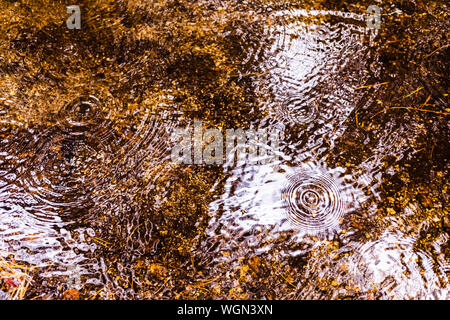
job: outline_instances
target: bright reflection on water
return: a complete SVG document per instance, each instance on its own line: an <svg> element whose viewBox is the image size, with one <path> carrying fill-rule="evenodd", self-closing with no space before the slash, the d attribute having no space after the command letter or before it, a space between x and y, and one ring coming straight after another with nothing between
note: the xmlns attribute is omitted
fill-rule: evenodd
<svg viewBox="0 0 450 320"><path fill-rule="evenodd" d="M417 238L407 237L397 232L387 232L382 235L381 240L371 241L364 244L352 243L338 250L311 262L306 275L312 277L329 277L333 275L334 281L350 284L353 290L357 290L363 293L363 299L448 299L448 291L445 287L447 283L448 263L442 260L442 256L433 257L425 252L414 248ZM304 299L317 297L316 288L306 285L300 292L298 297ZM335 291L332 298L338 298L340 294L345 296L346 292ZM445 243L446 239L440 244Z"/></svg>
<svg viewBox="0 0 450 320"><path fill-rule="evenodd" d="M215 228L219 224L223 225L222 231L231 229L229 237L237 238L259 226L267 227L275 234L292 228L300 239L302 234L314 234L331 233L337 230L347 214L358 208L358 204L364 200L364 192L351 184L356 178L346 174L344 168L334 168L327 166L324 151L329 150L342 129L341 125L354 109L354 87L361 79L355 74L345 75L346 67L364 63L364 47L362 40L366 32L365 27L347 23L346 19L365 21L363 16L335 12L294 10L273 15L290 21L280 25L270 26L267 31L274 40L273 45L269 50L266 68L271 71L259 83L260 89L272 93L270 100L263 107L268 108L271 115L268 119L261 121L262 125L275 121L272 126L284 129L287 139L281 142L281 162L263 166L236 167L228 180L222 199L210 205L214 216L211 225ZM325 15L338 19L340 23L328 24L317 24L303 21L303 17ZM334 86L339 82L339 87L327 87L332 77Z"/></svg>
<svg viewBox="0 0 450 320"><path fill-rule="evenodd" d="M367 77L357 69L369 60L367 41L371 42L376 33L365 28L363 16L335 12L294 10L275 13L276 17L290 21L280 25L270 26L267 31L275 41L264 64L269 71L259 83L261 92L271 92L271 98L264 105L272 116L263 125L277 119L273 126L284 129L286 138L282 143L282 162L270 165L239 167L233 170L225 186L225 194L210 206L212 218L210 222L209 233L215 248L215 258L219 265L232 269L240 266L239 261L244 257L261 255L271 261L277 261L279 252L286 258L313 254L339 233L343 243L350 242L337 252L323 253L328 264L328 255L335 257L345 252L351 252L334 265L322 264L322 258L314 256L306 267L307 272L301 276L295 295L284 297L309 299L326 298L341 298L347 296L337 290L330 294L317 292L318 284L314 281L304 283L302 279L317 279L339 275L341 283L353 283L359 296L365 299L448 298L446 268L442 261L435 261L425 252L412 250L413 239L403 240L402 233L381 235L379 240L362 243L352 241L352 232L346 234L341 227L353 215L359 215L364 209L369 216L377 209L367 199L379 199L380 173L378 168L388 150L404 150L398 137L387 136L379 145L380 155L368 159L350 173L346 168L329 166L327 155L345 129L345 123L350 115L354 116L355 106L360 96L355 90ZM333 23L314 24L295 17L327 16L333 18ZM340 267L348 271L342 278Z"/></svg>

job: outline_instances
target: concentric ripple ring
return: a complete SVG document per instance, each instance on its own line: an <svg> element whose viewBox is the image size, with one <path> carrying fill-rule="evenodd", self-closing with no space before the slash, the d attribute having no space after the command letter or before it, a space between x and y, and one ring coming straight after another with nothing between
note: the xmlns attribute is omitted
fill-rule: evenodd
<svg viewBox="0 0 450 320"><path fill-rule="evenodd" d="M286 206L286 212L289 218L293 223L306 231L323 231L334 227L338 225L344 213L345 206L345 202L341 195L339 187L332 177L325 174L317 174L306 172L302 172L288 176L289 184L283 189L282 196Z"/></svg>
<svg viewBox="0 0 450 320"><path fill-rule="evenodd" d="M315 105L313 105L311 99L305 99L300 96L294 96L290 97L283 102L281 106L281 111L285 119L291 122L301 124L306 124L313 120L317 117L317 109Z"/></svg>

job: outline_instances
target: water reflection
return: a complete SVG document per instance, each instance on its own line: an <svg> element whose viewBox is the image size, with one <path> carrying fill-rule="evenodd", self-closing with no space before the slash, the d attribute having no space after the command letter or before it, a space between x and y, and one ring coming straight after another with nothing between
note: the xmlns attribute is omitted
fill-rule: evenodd
<svg viewBox="0 0 450 320"><path fill-rule="evenodd" d="M166 171L158 165L166 159L170 159L170 137L172 125L169 118L162 120L149 106L148 102L135 107L133 114L124 114L122 118L127 118L126 127L122 119L110 116L122 110L123 106L113 99L102 100L91 94L76 98L64 105L55 113L49 112L45 119L47 125L15 126L14 122L6 123L0 139L1 150L0 159L0 231L2 236L0 250L2 255L13 255L15 259L29 263L40 270L39 277L70 280L74 273L71 268L77 267L76 276L85 288L92 286L97 289L105 281L104 268L94 253L111 243L100 238L92 228L108 215L120 216L121 221L127 223L128 234L134 234L141 239L130 246L130 252L146 252L150 250L146 243L155 241L149 238L152 233L153 226L151 221L143 221L138 216L136 224L134 213L115 197L122 197L121 191L116 184L135 180L137 176L144 176L148 184ZM169 100L162 97L156 102L159 107ZM163 120L166 126L160 126ZM131 240L127 236L125 243Z"/></svg>
<svg viewBox="0 0 450 320"><path fill-rule="evenodd" d="M281 195L285 202L286 210L290 220L299 225L302 230L317 232L336 228L342 221L344 214L349 210L351 205L359 202L349 188L346 188L344 179L337 179L332 177L323 168L309 168L305 166L306 168L298 170L294 174L287 176L288 184L282 191Z"/></svg>
<svg viewBox="0 0 450 320"><path fill-rule="evenodd" d="M347 157L348 163L339 163L352 168L350 176L348 171L333 162L336 143L353 143L344 135L349 122L359 124L356 107L359 102L364 105L371 98L356 89L370 77L362 71L370 60L370 48L375 35L365 29L364 16L337 12L292 10L278 13L282 24L271 24L268 33L274 40L263 64L269 72L258 79L260 92L270 92L262 107L280 122L271 125L283 128L286 138L282 143L282 161L277 168L251 166L234 170L225 187L225 192L220 199L210 205L212 218L208 230L210 242L216 244L208 251L220 270L242 268L242 260L265 259L268 264L278 262L280 253L285 261L309 258L310 264L297 271L301 273L295 298L343 298L347 295L325 282L318 293L320 277L332 278L341 271L320 265L320 255L328 255L326 251L316 255L317 251L332 239L338 239L339 243L351 243L352 248L345 247L341 250L354 253L355 260L347 261L344 257L338 264L345 261L360 272L351 280L342 278L343 287L350 282L358 289L348 296L370 299L375 298L446 297L445 264L431 260L429 254L423 251L415 252L412 248L394 247L394 257L389 257L390 263L377 264L382 257L373 255L369 248L382 247L376 255L385 254L391 240L387 234L379 234L380 240L365 244L370 228L376 229L379 222L369 216L376 216L385 157L393 152L400 155L408 148L403 141L407 134L389 129L394 123L387 123L385 139L375 148L381 152L354 166L351 157ZM421 265L408 265L410 276L398 277L406 256L410 259L422 260ZM383 285L388 280L391 289L382 287L376 294L371 285L375 283ZM322 20L318 24L299 18L321 16ZM366 268L360 265L361 259L366 259L371 266ZM419 280L420 270L427 270L424 281ZM371 140L358 133L364 144ZM408 290L410 286L419 285L420 289ZM361 225L356 221L364 221L370 225ZM267 125L271 120L262 120L262 124ZM401 234L396 236L396 241L402 238ZM372 72L378 72L371 64Z"/></svg>
<svg viewBox="0 0 450 320"><path fill-rule="evenodd" d="M258 81L259 85L272 93L262 108L268 108L278 121L262 120L261 125L283 128L287 139L281 142L281 163L291 163L292 166L281 165L282 170L278 171L272 166L263 167L251 166L236 169L227 183L221 200L211 205L214 217L211 224L211 230L221 225L220 232L230 232L228 236L237 239L247 232L248 238L255 237L251 231L257 226L269 227L274 236L282 230L294 229L301 234L328 232L336 231L347 213L357 209L359 203L364 201L362 191L351 186L352 177L345 177L344 169L331 169L321 160L317 160L318 154L330 149L332 143L341 133L340 124L345 121L354 108L352 85L358 81L357 74L349 75L347 70L354 60L359 64L365 53L363 48L364 26L343 22L348 19L364 21L362 16L342 14L338 12L306 12L300 9L288 12L274 12L275 17L288 17L288 22L282 20L282 24L270 26L269 31L274 43L263 63L270 72ZM319 24L303 19L310 16L331 16L333 23ZM340 88L326 86L337 82L343 83ZM342 78L336 81L329 81L330 77Z"/></svg>
<svg viewBox="0 0 450 320"><path fill-rule="evenodd" d="M305 299L329 298L386 299L448 299L448 279L445 268L446 263L441 256L432 256L428 253L414 248L418 241L417 237L408 237L398 232L388 232L383 233L380 239L363 243L353 242L339 249L329 251L328 255L321 254L316 256L317 259L311 260L306 269L305 278L320 279L319 284L308 281L298 285L298 298ZM330 284L343 289L333 291L327 290L320 292L321 282Z"/></svg>
<svg viewBox="0 0 450 320"><path fill-rule="evenodd" d="M52 297L58 297L56 287L67 289L69 277L76 272L82 280L75 285L88 297L102 290L102 298L448 298L448 238L440 226L445 225L446 175L445 149L448 126L407 109L402 117L387 119L390 104L420 87L427 92L422 108L445 108L445 84L435 82L436 73L425 73L416 81L401 67L394 76L389 68L397 64L396 55L384 52L402 41L379 43L384 34L366 28L366 16L344 10L304 10L288 3L268 2L209 1L165 3L128 0L109 7L94 1L86 8L86 31L73 34L51 22L36 29L35 20L2 35L9 46L1 47L0 91L0 254L37 266ZM248 139L243 148L266 150L259 158L253 153L224 165L182 165L171 162L171 136L175 128L201 121L209 128L278 131L284 134L275 147L259 139ZM418 189L428 182L410 181L424 162L433 168L432 201ZM407 93L397 96L397 87L388 86L398 74L407 77ZM423 156L423 149L431 132L437 149ZM430 59L422 64L443 75L446 68ZM429 237L418 234L424 220L430 222ZM29 5L45 16L45 8ZM416 102L416 93L409 95L408 103ZM269 155L276 155L276 161L265 161ZM365 86L369 82L384 85Z"/></svg>

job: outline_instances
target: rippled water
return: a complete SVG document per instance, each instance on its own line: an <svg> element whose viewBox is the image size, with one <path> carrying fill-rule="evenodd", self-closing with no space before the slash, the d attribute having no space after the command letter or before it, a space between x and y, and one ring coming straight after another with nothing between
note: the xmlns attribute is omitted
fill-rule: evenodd
<svg viewBox="0 0 450 320"><path fill-rule="evenodd" d="M1 10L17 18L12 22L0 21L3 32L0 53L0 254L35 268L28 297L61 298L65 290L75 287L86 298L369 299L448 299L449 254L448 239L448 81L444 59L448 10L445 4L407 6L401 2L382 5L386 13L380 30L367 28L366 4L322 4L254 1L250 4L231 1L120 1L108 5L96 0L83 5L83 29L67 31L65 7L57 2L49 6L0 1ZM262 157L252 153L223 165L177 164L170 161L175 129L191 126L201 120L206 128L278 131L282 134L276 144L253 139L244 142L244 148L266 150ZM30 10L42 20L32 20Z"/></svg>

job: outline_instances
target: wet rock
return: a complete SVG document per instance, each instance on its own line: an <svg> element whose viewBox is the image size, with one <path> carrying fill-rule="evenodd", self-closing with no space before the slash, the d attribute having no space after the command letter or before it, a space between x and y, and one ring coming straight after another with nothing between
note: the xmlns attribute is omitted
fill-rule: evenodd
<svg viewBox="0 0 450 320"><path fill-rule="evenodd" d="M248 296L240 286L236 286L236 287L230 289L229 292L229 299L234 299L239 300L248 299Z"/></svg>
<svg viewBox="0 0 450 320"><path fill-rule="evenodd" d="M395 215L396 213L396 211L392 208L388 208L386 209L388 214L391 215Z"/></svg>
<svg viewBox="0 0 450 320"><path fill-rule="evenodd" d="M450 217L448 216L444 216L442 219L442 225L443 229L447 232L450 232Z"/></svg>
<svg viewBox="0 0 450 320"><path fill-rule="evenodd" d="M149 266L149 270L151 274L160 279L161 279L165 278L168 272L168 271L165 267L158 263L153 263Z"/></svg>
<svg viewBox="0 0 450 320"><path fill-rule="evenodd" d="M68 289L70 290L66 290L63 294L63 299L68 300L80 300L80 292L78 290L74 289Z"/></svg>

